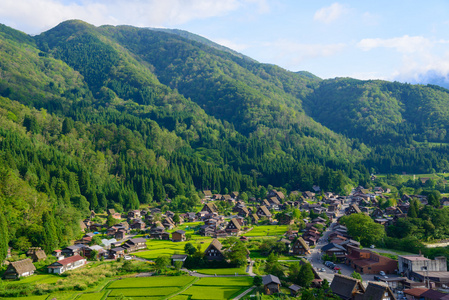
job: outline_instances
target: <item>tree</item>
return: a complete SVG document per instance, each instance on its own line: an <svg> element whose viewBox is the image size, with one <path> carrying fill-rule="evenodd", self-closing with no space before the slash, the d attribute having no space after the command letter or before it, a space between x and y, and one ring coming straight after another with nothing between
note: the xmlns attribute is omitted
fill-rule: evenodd
<svg viewBox="0 0 449 300"><path fill-rule="evenodd" d="M173 215L173 221L175 224L179 224L180 222L180 217L178 213L175 213L174 217Z"/></svg>
<svg viewBox="0 0 449 300"><path fill-rule="evenodd" d="M298 284L302 287L309 287L312 282L314 279L314 274L312 268L312 266L308 263L306 263L301 266L301 267L298 274Z"/></svg>
<svg viewBox="0 0 449 300"><path fill-rule="evenodd" d="M351 277L359 280L362 282L363 280L361 274L355 271L353 271L353 274L352 272Z"/></svg>
<svg viewBox="0 0 449 300"><path fill-rule="evenodd" d="M44 251L48 254L52 252L53 250L57 249L59 244L59 240L56 232L55 221L53 216L54 215L49 212L45 212L42 217L43 230L42 241L42 247Z"/></svg>
<svg viewBox="0 0 449 300"><path fill-rule="evenodd" d="M8 247L9 239L7 223L6 219L3 213L4 212L0 210L0 265L6 259L8 251Z"/></svg>
<svg viewBox="0 0 449 300"><path fill-rule="evenodd" d="M246 264L247 256L248 251L243 242L235 238L229 238L223 243L226 245L230 245L228 246L228 250L226 253L226 258L229 259L230 263L235 266L239 267L244 265Z"/></svg>
<svg viewBox="0 0 449 300"><path fill-rule="evenodd" d="M182 268L183 262L181 261L175 261L174 264L175 269L178 271Z"/></svg>
<svg viewBox="0 0 449 300"><path fill-rule="evenodd" d="M88 244L92 246L93 245L102 245L102 240L100 236L98 235L94 235L92 238L90 243Z"/></svg>
<svg viewBox="0 0 449 300"><path fill-rule="evenodd" d="M106 223L108 228L114 225L116 221L110 213L107 218L107 219Z"/></svg>
<svg viewBox="0 0 449 300"><path fill-rule="evenodd" d="M196 248L194 247L192 243L186 243L184 247L185 254L186 252L188 255L192 255L196 252Z"/></svg>
<svg viewBox="0 0 449 300"><path fill-rule="evenodd" d="M167 267L170 263L170 257L165 255L164 256L160 256L156 258L155 263L155 269L159 272L161 272L167 268Z"/></svg>
<svg viewBox="0 0 449 300"><path fill-rule="evenodd" d="M98 251L96 250L92 250L90 254L90 259L94 261L96 261L98 258Z"/></svg>
<svg viewBox="0 0 449 300"><path fill-rule="evenodd" d="M347 226L348 234L360 242L363 246L367 246L378 243L385 235L385 231L384 227L380 224L375 223L372 218L362 213L356 213L341 218L341 223Z"/></svg>
<svg viewBox="0 0 449 300"><path fill-rule="evenodd" d="M259 287L261 286L263 281L261 276L258 275L254 277L253 280L253 285L257 286L255 287Z"/></svg>

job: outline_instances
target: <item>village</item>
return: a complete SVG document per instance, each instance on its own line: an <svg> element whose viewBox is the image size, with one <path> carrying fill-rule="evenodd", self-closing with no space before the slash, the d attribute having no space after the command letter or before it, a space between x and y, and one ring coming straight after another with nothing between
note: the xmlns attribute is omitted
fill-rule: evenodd
<svg viewBox="0 0 449 300"><path fill-rule="evenodd" d="M341 217L356 214L369 215L376 224L388 226L407 216L411 200L418 199L425 206L427 197L404 195L395 206L382 209L377 205L387 192L378 187L370 190L359 187L353 190L349 196L342 196L321 192L318 186L313 191L293 192L288 196L272 188L264 199L249 198L246 202L239 198L239 192L233 192L228 195L212 194L210 190L203 191L204 198L198 211L176 213L156 207L120 213L110 208L102 218L94 212L80 224L85 234L68 247L56 250L49 256L39 247L30 247L23 258L14 260L12 256L14 249L9 249L8 265L3 275L4 285L11 284L49 274L60 276L99 262L140 262L156 266L166 257L161 269L178 269L181 275L199 278L199 282L219 277L234 281L235 285L209 299L248 299L264 294L267 300L279 294L294 298L302 294L301 279L291 271L294 265L310 267L314 276L307 282L307 286L317 289L328 286L327 292L340 299L449 299L448 290L449 275L446 256L440 256L430 260L419 253L400 254L371 245L365 248L349 234L347 227L340 223ZM148 294L159 299L206 299L194 288L202 286L197 283L190 283L169 294ZM139 299L148 291L137 287L119 290L124 296ZM146 273L135 270L130 275L149 280L157 275L165 275L157 268ZM118 295L114 289L102 288L98 299L114 299ZM90 299L94 294L74 292L71 299ZM45 294L41 299L60 299ZM49 265L42 266L50 257L52 261ZM36 263L41 265L38 273ZM243 252L238 245L243 245Z"/></svg>

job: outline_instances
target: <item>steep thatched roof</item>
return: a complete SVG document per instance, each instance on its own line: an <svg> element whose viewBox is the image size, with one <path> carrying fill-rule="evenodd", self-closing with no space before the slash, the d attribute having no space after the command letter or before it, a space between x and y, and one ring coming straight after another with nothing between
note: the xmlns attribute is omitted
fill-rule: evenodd
<svg viewBox="0 0 449 300"><path fill-rule="evenodd" d="M14 262L11 262L8 268L14 268L19 275L27 272L31 272L36 270L36 269L30 258Z"/></svg>
<svg viewBox="0 0 449 300"><path fill-rule="evenodd" d="M338 274L335 274L335 275L330 287L333 293L345 300L347 299L351 299L353 294L357 293L359 291L363 293L365 290L363 286L360 281L354 278Z"/></svg>

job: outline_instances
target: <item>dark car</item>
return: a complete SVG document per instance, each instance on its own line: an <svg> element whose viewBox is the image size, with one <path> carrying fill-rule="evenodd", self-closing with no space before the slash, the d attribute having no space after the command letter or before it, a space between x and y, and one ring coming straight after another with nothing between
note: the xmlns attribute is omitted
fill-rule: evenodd
<svg viewBox="0 0 449 300"><path fill-rule="evenodd" d="M374 280L376 281L380 281L380 277L378 276L374 276Z"/></svg>

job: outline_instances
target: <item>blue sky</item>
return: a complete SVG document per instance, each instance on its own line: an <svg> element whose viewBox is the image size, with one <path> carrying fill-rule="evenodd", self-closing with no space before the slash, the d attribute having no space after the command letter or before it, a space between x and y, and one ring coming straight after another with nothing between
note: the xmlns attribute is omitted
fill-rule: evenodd
<svg viewBox="0 0 449 300"><path fill-rule="evenodd" d="M389 1L379 0L375 1L277 0L79 0L2 0L0 4L0 22L30 34L36 34L49 29L67 19L80 19L98 26L104 24L119 25L124 24L142 27L159 27L183 29L200 35L231 48L264 63L275 64L292 71L308 71L322 78L351 77L362 79L382 79L406 82L425 82L430 73L448 79L449 67L449 1L438 0L418 1Z"/></svg>

